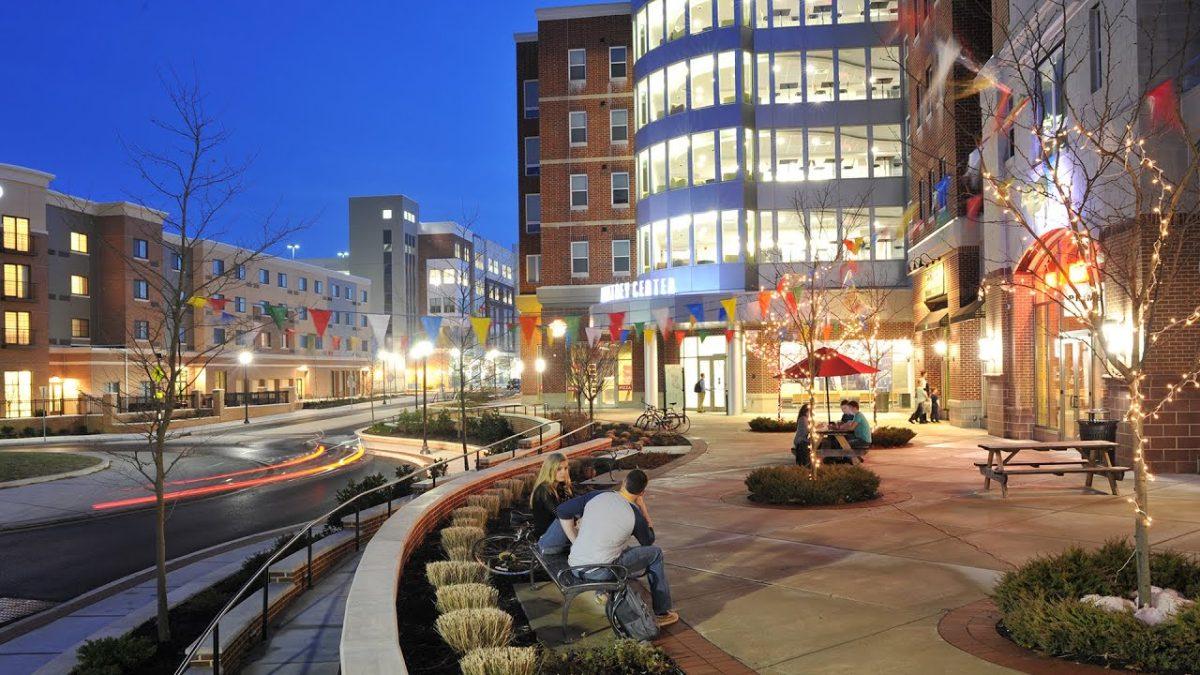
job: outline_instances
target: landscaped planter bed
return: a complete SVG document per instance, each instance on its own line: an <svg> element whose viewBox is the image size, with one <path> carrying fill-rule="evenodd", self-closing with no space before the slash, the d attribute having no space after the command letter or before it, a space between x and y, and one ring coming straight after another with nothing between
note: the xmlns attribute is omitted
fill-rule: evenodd
<svg viewBox="0 0 1200 675"><path fill-rule="evenodd" d="M802 506L824 506L850 504L877 499L880 479L875 473L860 465L843 465L827 464L812 472L807 467L795 466L765 467L752 471L745 481L752 501L766 504Z"/></svg>

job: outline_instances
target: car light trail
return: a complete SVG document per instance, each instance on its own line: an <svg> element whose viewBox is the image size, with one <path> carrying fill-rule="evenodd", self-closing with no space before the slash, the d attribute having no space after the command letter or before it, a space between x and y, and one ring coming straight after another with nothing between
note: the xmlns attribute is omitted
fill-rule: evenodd
<svg viewBox="0 0 1200 675"><path fill-rule="evenodd" d="M334 462L289 473L275 475L202 487L185 489L164 494L164 500L170 501L265 485L328 472L357 461L366 454L360 445L354 452ZM142 497L96 503L91 507L95 510L101 510L154 503L156 498L151 495Z"/></svg>
<svg viewBox="0 0 1200 675"><path fill-rule="evenodd" d="M167 486L185 485L228 478L279 469L297 465L317 458L325 454L326 449L323 445L318 447L315 451L279 463L221 474L167 482Z"/></svg>

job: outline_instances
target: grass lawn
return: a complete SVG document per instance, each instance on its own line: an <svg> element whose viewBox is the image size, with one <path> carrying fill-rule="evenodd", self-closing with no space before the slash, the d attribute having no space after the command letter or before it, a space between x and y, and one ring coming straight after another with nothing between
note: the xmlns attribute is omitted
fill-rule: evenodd
<svg viewBox="0 0 1200 675"><path fill-rule="evenodd" d="M4 482L44 476L73 471L93 466L101 462L99 458L77 454L38 452L0 452L0 482Z"/></svg>

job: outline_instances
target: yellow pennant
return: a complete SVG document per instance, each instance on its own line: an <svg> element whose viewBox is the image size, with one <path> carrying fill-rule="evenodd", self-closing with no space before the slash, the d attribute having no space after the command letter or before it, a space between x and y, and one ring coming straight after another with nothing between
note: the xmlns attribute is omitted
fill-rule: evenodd
<svg viewBox="0 0 1200 675"><path fill-rule="evenodd" d="M194 296L188 299L188 304L195 308L199 309L203 309L207 304L207 299L199 296Z"/></svg>
<svg viewBox="0 0 1200 675"><path fill-rule="evenodd" d="M736 317L736 309L737 301L736 297L731 297L731 298L721 301L721 305L725 310L727 322L731 326L735 323Z"/></svg>
<svg viewBox="0 0 1200 675"><path fill-rule="evenodd" d="M470 319L478 344L482 346L486 344L488 334L492 320L490 317L471 317Z"/></svg>

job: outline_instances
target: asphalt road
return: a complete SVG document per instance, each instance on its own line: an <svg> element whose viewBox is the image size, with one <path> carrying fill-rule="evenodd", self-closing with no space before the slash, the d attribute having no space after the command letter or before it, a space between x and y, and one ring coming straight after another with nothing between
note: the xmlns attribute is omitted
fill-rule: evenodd
<svg viewBox="0 0 1200 675"><path fill-rule="evenodd" d="M145 509L39 528L0 533L0 596L55 601L63 601L154 564L153 509ZM369 456L363 460L332 473L173 504L168 514L167 529L168 559L180 556L240 537L307 521L336 506L335 493L351 478L357 479L377 471L391 477L398 462ZM244 459L260 457L265 461L293 451L312 436L311 423L300 425L274 425L248 429L241 443L225 436L208 448L195 448L197 452L224 455L236 452ZM344 417L323 422L329 440L348 433L355 427Z"/></svg>

